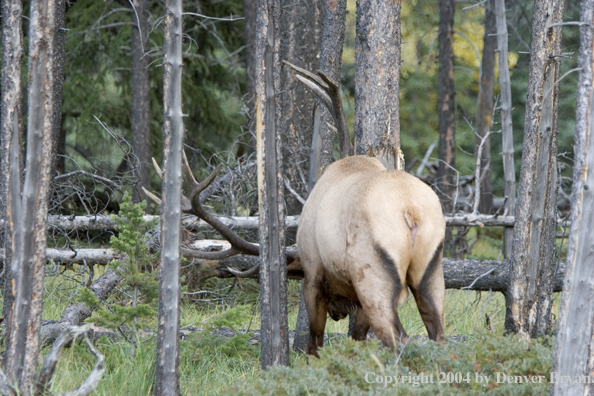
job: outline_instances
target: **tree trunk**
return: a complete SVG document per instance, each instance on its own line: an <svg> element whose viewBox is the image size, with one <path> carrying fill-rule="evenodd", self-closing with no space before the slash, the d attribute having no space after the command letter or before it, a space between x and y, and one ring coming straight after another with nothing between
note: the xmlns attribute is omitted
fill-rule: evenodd
<svg viewBox="0 0 594 396"><path fill-rule="evenodd" d="M552 281L556 272L555 250L557 175L556 159L557 151L557 118L559 61L561 32L561 27L548 28L549 25L562 22L563 0L535 0L530 68L527 92L523 150L516 214L516 224L514 235L510 285L506 298L506 314L505 327L508 332L517 332L525 336L535 337L548 331L553 300L552 295Z"/></svg>
<svg viewBox="0 0 594 396"><path fill-rule="evenodd" d="M484 138L481 158L480 179L474 181L480 185L480 199L478 208L480 213L490 214L493 203L493 189L491 177L491 148L489 135L493 122L492 118L493 112L493 97L495 62L495 51L497 47L496 24L494 5L495 0L490 0L485 3L485 31L483 41L483 49L482 60L479 79L479 90L476 121L475 152L475 156L478 155L479 147Z"/></svg>
<svg viewBox="0 0 594 396"><path fill-rule="evenodd" d="M561 304L553 369L559 376L592 376L594 368L594 346L592 342L594 335L594 277L592 271L594 260L594 252L592 248L592 232L594 228L594 124L594 100L591 89L594 85L594 52L591 45L594 40L594 0L583 0L581 9L580 46L578 66L581 70L578 81L576 119L575 150L571 212L571 226L567 254L565 281ZM551 395L586 394L594 394L594 383L564 382L557 381L551 388Z"/></svg>
<svg viewBox="0 0 594 396"><path fill-rule="evenodd" d="M163 213L161 223L161 263L159 271L158 326L155 390L155 395L179 395L179 375L178 371L179 359L180 296L181 290L179 271L180 261L180 235L181 209L180 205L182 181L182 156L184 131L182 105L182 0L167 0L165 5L164 70L164 115L163 136L164 142L162 194L162 203Z"/></svg>
<svg viewBox="0 0 594 396"><path fill-rule="evenodd" d="M324 0L324 14L320 55L320 69L336 82L340 81L342 58L345 36L345 25L347 0ZM327 126L334 123L332 116L322 103L317 100L314 109L314 120L310 159L310 166L308 186L308 193L312 190L321 172L332 162L333 156L334 131ZM294 351L304 352L309 334L309 322L302 293L300 302L293 346Z"/></svg>
<svg viewBox="0 0 594 396"><path fill-rule="evenodd" d="M513 136L513 129L511 113L512 108L511 89L511 85L508 60L508 42L507 25L505 13L505 0L495 0L495 7L497 26L497 31L499 74L499 81L501 94L500 117L502 133L503 159L503 163L505 183L505 208L508 216L515 216L516 203L516 181L514 159ZM504 229L504 257L510 260L512 253L513 230L510 226Z"/></svg>
<svg viewBox="0 0 594 396"><path fill-rule="evenodd" d="M63 173L65 168L65 150L66 132L63 127L62 118L62 99L64 80L64 67L66 55L65 46L66 29L65 26L65 18L66 0L56 0L55 16L56 30L54 37L54 52L53 56L54 68L54 85L52 91L54 96L53 100L55 104L54 110L53 131L53 145L55 152L51 174L52 178L56 173Z"/></svg>
<svg viewBox="0 0 594 396"><path fill-rule="evenodd" d="M243 40L245 48L244 55L244 59L246 67L246 94L244 100L247 108L246 123L247 129L250 134L250 145L254 151L256 146L255 127L255 98L256 94L255 87L255 39L256 23L257 13L256 15L257 0L243 0L244 32Z"/></svg>
<svg viewBox="0 0 594 396"><path fill-rule="evenodd" d="M29 86L28 101L29 111L26 156L26 174L21 196L18 136L12 131L9 197L7 208L8 220L14 233L9 235L12 253L11 273L15 278L16 297L10 308L13 312L9 319L7 336L8 344L6 364L9 380L18 383L21 394L29 395L37 369L39 350L39 329L41 320L44 272L46 257L46 226L50 181L50 171L52 159L52 138L55 105L53 93L54 83L54 38L56 33L55 12L57 6L55 0L40 0L31 3L29 39L29 71L28 76Z"/></svg>
<svg viewBox="0 0 594 396"><path fill-rule="evenodd" d="M401 41L400 16L401 5L399 1L371 0L357 0L357 6L355 54L355 119L354 123L355 139L355 153L375 157L389 169L401 169L399 154L400 150L399 89L400 45Z"/></svg>
<svg viewBox="0 0 594 396"><path fill-rule="evenodd" d="M10 198L11 173L10 168L11 164L19 164L21 155L20 151L21 143L22 118L21 105L23 96L22 87L23 38L21 21L22 15L22 1L3 0L1 4L2 10L2 68L1 93L2 97L0 124L0 220L5 224L0 225L0 247L4 247L5 252L2 264L5 279L4 300L3 312L6 323L10 323L16 290L12 287L16 279L10 268L13 248L10 237L14 234L14 223L9 221L7 212ZM12 337L6 337L4 347L8 350ZM16 151L12 149L13 139L18 147ZM17 153L18 157L14 159L10 158L13 152ZM20 184L20 171L17 175Z"/></svg>
<svg viewBox="0 0 594 396"><path fill-rule="evenodd" d="M284 213L282 173L282 157L280 127L280 107L277 97L280 87L280 64L279 53L280 41L279 30L281 7L279 0L258 0L256 32L256 114L258 161L258 181L260 224L260 281L262 352L262 368L289 364L289 349L288 340L286 266L284 254Z"/></svg>
<svg viewBox="0 0 594 396"><path fill-rule="evenodd" d="M148 49L148 32L147 12L148 0L133 0L132 21L134 25L131 36L131 60L132 64L131 83L131 114L132 144L134 153L138 160L138 180L133 190L133 202L138 202L147 198L142 191L143 187L150 192L150 169L151 165L150 144L150 113L149 70L149 56L145 56ZM148 212L151 205L147 205Z"/></svg>
<svg viewBox="0 0 594 396"><path fill-rule="evenodd" d="M455 201L455 195L457 188L454 169L455 165L455 110L453 35L455 0L439 0L440 9L439 36L438 42L439 52L438 90L439 136L439 162L435 185L436 192L441 201L444 213L449 214L454 212ZM455 251L451 229L446 230L444 251L454 255Z"/></svg>
<svg viewBox="0 0 594 396"><path fill-rule="evenodd" d="M302 197L306 197L308 190L306 176L309 166L310 143L312 139L312 117L314 105L314 96L306 86L295 78L295 74L289 66L282 69L281 90L279 96L281 104L282 124L281 129L284 164L283 162L283 174L290 186ZM283 2L282 16L281 45L281 59L309 70L314 70L318 64L321 30L321 17L322 11L318 0L292 0ZM285 194L287 214L292 215L301 213L302 203L291 193Z"/></svg>

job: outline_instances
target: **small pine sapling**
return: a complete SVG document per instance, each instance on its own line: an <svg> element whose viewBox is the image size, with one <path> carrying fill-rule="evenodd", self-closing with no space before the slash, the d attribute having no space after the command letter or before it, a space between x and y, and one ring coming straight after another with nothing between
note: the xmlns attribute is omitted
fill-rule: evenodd
<svg viewBox="0 0 594 396"><path fill-rule="evenodd" d="M79 301L83 302L94 310L93 315L86 321L110 328L121 330L121 326L127 325L132 327L136 333L138 326L138 320L155 315L156 309L152 304L158 297L158 285L153 265L156 259L156 255L151 253L146 243L148 238L143 234L148 230L155 227L155 221L147 221L143 218L146 201L133 205L131 196L126 192L122 199L119 216L112 216L117 234L112 236L110 242L113 249L125 255L121 261L112 261L110 264L115 270L116 266L122 279L119 290L121 297L109 305L103 305L88 288L83 290L79 293Z"/></svg>

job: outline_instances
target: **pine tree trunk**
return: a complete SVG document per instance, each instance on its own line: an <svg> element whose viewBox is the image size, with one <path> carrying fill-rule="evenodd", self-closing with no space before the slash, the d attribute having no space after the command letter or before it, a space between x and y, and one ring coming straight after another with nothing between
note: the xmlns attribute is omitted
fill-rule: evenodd
<svg viewBox="0 0 594 396"><path fill-rule="evenodd" d="M131 83L131 112L132 144L135 155L139 161L138 180L133 190L133 202L138 202L146 198L142 190L142 186L150 192L150 168L151 164L150 145L150 116L149 67L149 56L145 55L148 49L148 43L147 0L133 0L132 21L134 25L131 36L131 60L132 64ZM148 211L150 206L146 205Z"/></svg>
<svg viewBox="0 0 594 396"><path fill-rule="evenodd" d="M52 156L54 109L54 61L53 61L56 27L55 21L56 1L52 0L33 1L31 5L29 40L29 66L28 119L26 157L26 174L21 196L19 146L15 127L12 137L10 159L10 182L7 209L7 217L14 234L9 235L12 252L11 272L14 277L16 296L11 308L13 313L9 318L7 336L9 349L6 354L6 367L9 380L17 383L21 394L29 396L37 370L39 351L39 330L41 322L44 271L46 259L46 229Z"/></svg>
<svg viewBox="0 0 594 396"><path fill-rule="evenodd" d="M476 121L476 131L478 136L475 136L475 156L477 154L482 141L484 139L481 158L481 164L480 179L474 182L480 184L480 190L479 213L490 214L493 202L493 189L491 177L491 147L489 134L492 125L493 105L493 98L495 63L495 50L497 49L496 22L494 8L495 0L490 0L485 3L485 31L483 41L483 49L482 60L479 79L479 90Z"/></svg>
<svg viewBox="0 0 594 396"><path fill-rule="evenodd" d="M4 260L2 264L5 280L3 313L5 317L5 322L10 324L16 291L13 286L16 279L10 268L13 247L11 243L11 237L14 233L14 223L9 221L7 212L10 198L11 173L10 168L12 163L20 164L20 156L22 121L21 105L23 96L22 84L23 38L21 21L22 17L22 1L3 0L1 4L2 10L2 75L1 86L2 98L0 122L0 220L4 220L4 227L0 227L0 247L4 247ZM12 159L13 147L13 137L16 137L17 152L18 158ZM12 337L5 337L5 348L9 350ZM18 175L18 182L20 185L20 171Z"/></svg>
<svg viewBox="0 0 594 396"><path fill-rule="evenodd" d="M444 214L454 213L454 200L457 187L455 177L455 108L453 34L455 0L439 0L440 11L439 34L438 44L439 48L438 97L439 127L439 162L435 186L436 192L442 204ZM452 237L451 229L447 228L446 233L444 250L453 256L455 252Z"/></svg>
<svg viewBox="0 0 594 396"><path fill-rule="evenodd" d="M400 22L400 2L380 0L357 0L355 75L356 82L355 95L355 118L354 125L356 154L368 155L379 159L388 169L399 168L400 132L399 107L399 76L401 35Z"/></svg>
<svg viewBox="0 0 594 396"><path fill-rule="evenodd" d="M280 21L281 5L279 0L258 0L256 32L256 113L258 160L258 181L260 224L260 277L262 364L263 369L273 366L289 364L289 345L288 341L286 265L284 254L284 211L282 173L282 157L280 127L280 107L277 96L280 89L280 60L279 56L280 44Z"/></svg>
<svg viewBox="0 0 594 396"><path fill-rule="evenodd" d="M54 37L54 52L53 56L54 68L54 84L53 91L55 107L54 106L53 134L55 155L54 156L51 176L52 178L58 173L63 173L65 169L65 160L66 132L63 127L62 116L62 99L64 79L64 67L66 55L65 46L65 39L66 35L65 20L66 0L56 0L55 16L56 30Z"/></svg>
<svg viewBox="0 0 594 396"><path fill-rule="evenodd" d="M515 215L516 201L516 180L514 160L513 135L513 129L511 113L512 108L511 89L511 84L508 61L508 42L507 25L505 11L505 0L495 0L495 7L497 26L498 57L499 73L499 82L501 94L500 115L502 135L502 149L505 186L505 208L508 215ZM504 257L509 260L512 254L513 232L513 227L504 227Z"/></svg>
<svg viewBox="0 0 594 396"><path fill-rule="evenodd" d="M594 335L594 275L592 271L594 260L594 252L592 248L592 230L594 230L594 126L594 100L591 89L594 85L594 52L591 45L594 40L594 0L583 0L581 9L580 46L578 66L581 70L578 80L577 97L574 171L570 222L571 227L567 253L566 270L557 335L553 371L560 376L592 376L594 369L594 346L592 342ZM564 382L558 381L551 389L551 395L594 394L594 383Z"/></svg>
<svg viewBox="0 0 594 396"><path fill-rule="evenodd" d="M527 93L522 160L519 183L510 278L510 286L506 295L506 314L505 327L508 332L517 332L523 335L533 337L547 332L550 325L552 302L552 281L557 270L555 255L557 175L556 159L557 151L557 118L559 62L561 31L561 27L548 28L548 26L562 21L563 0L535 0L531 50L531 58Z"/></svg>
<svg viewBox="0 0 594 396"><path fill-rule="evenodd" d="M180 237L181 209L180 204L182 180L182 171L181 167L184 131L182 105L182 0L167 0L165 4L164 45L164 121L163 129L164 145L164 159L162 189L162 203L163 213L161 223L161 263L159 271L158 327L155 390L155 395L169 396L180 394L178 370L179 360L180 303L181 288L179 272L180 260Z"/></svg>
<svg viewBox="0 0 594 396"><path fill-rule="evenodd" d="M324 0L324 6L322 36L320 55L320 69L336 82L340 81L342 58L345 36L345 25L347 0ZM334 132L328 127L328 123L333 124L333 118L323 104L316 101L314 112L314 120L309 172L308 193L312 190L319 175L332 162L333 154ZM294 351L304 352L309 335L309 322L302 293L300 302L293 346Z"/></svg>

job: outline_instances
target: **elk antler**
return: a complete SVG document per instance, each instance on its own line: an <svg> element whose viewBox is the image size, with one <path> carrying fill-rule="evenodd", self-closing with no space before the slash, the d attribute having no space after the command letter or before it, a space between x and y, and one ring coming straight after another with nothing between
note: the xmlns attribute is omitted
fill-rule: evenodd
<svg viewBox="0 0 594 396"><path fill-rule="evenodd" d="M339 84L334 81L323 72L318 70L317 75L286 61L282 61L287 65L302 75L296 75L297 79L303 83L315 93L328 109L332 115L336 124L336 128L338 133L340 145L340 157L344 158L352 154L352 149L350 141L350 136L348 126L341 99Z"/></svg>

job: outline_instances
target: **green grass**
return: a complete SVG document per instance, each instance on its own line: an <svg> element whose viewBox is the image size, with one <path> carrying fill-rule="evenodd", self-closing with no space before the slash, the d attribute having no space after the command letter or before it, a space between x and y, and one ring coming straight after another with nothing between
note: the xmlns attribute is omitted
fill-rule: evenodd
<svg viewBox="0 0 594 396"><path fill-rule="evenodd" d="M517 340L515 336L503 337L505 310L505 301L501 293L447 290L445 304L445 335L466 335L466 342L451 341L445 346L438 346L424 338L413 338L427 335L413 298L409 299L398 312L408 334L412 336L410 343L398 353L394 354L376 342L356 343L347 338L334 338L321 350L322 360L310 359L291 351L291 370L279 369L264 373L260 369L260 346L247 343L250 336L242 334L229 338L209 334L212 330L221 327L230 327L238 331L260 328L258 297L258 283L254 280L241 280L234 284L232 280L211 279L203 286L203 290L217 291L217 294L192 296L182 299L181 328L202 328L200 332L188 333L180 343L180 386L182 395L263 394L395 394L395 388L384 388L364 381L365 370L401 374L452 372L480 372L490 376L499 371L516 375L551 371L553 337L546 337L528 344ZM152 395L156 341L154 335L146 335L131 355L131 345L123 341L98 340L97 347L105 356L106 371L94 395ZM82 383L95 364L95 359L82 342L64 350L51 389L53 393L71 391ZM76 301L74 292L82 279L67 271L59 275L47 276L43 320L58 320L65 307ZM400 394L475 394L492 389L498 394L547 394L548 385L523 387L514 384L485 387L464 383L457 387L452 384L415 386L406 384L400 388ZM498 230L482 230L472 252L473 258L496 259L501 246L496 243ZM289 328L294 329L299 305L300 281L290 281L288 288ZM348 319L337 322L328 319L326 333L347 333ZM142 328L153 331L156 327L156 317L141 321ZM553 318L558 318L559 294L555 298ZM95 277L100 276L103 270L97 267ZM469 240L477 235L471 230ZM347 392L344 383L352 385Z"/></svg>

